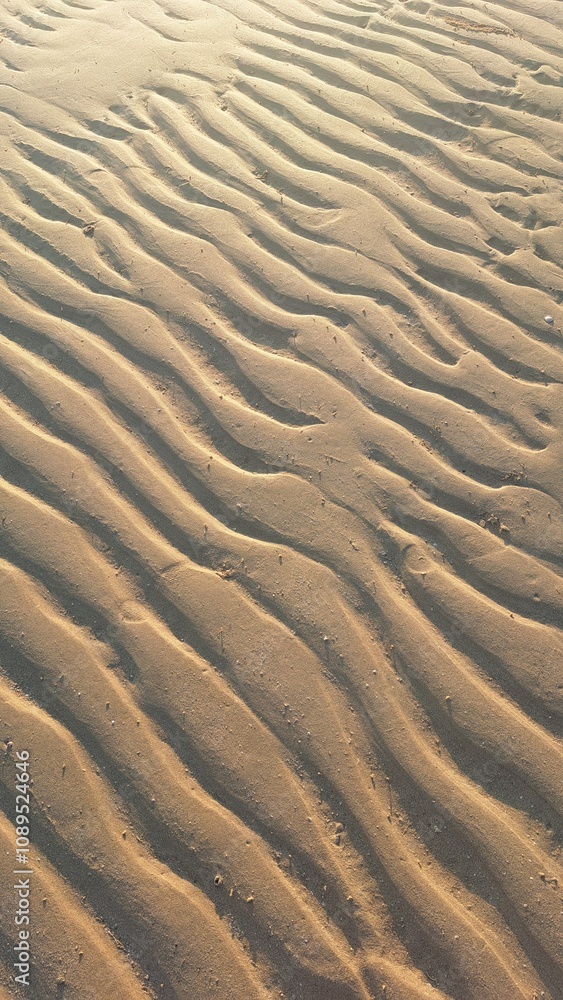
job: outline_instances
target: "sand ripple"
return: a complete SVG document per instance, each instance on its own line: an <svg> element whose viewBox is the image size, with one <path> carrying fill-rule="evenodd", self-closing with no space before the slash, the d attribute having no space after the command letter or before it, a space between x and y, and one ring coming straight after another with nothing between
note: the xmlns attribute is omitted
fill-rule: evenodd
<svg viewBox="0 0 563 1000"><path fill-rule="evenodd" d="M563 17L556 0L476 0L469 6L411 0L47 0L7 0L0 16L0 737L14 742L2 766L0 829L3 886L12 880L14 752L25 747L33 758L34 997L407 1000L557 1000L563 979L562 868L563 765L562 270L562 139ZM0 997L11 995L13 920L4 907L0 916Z"/></svg>

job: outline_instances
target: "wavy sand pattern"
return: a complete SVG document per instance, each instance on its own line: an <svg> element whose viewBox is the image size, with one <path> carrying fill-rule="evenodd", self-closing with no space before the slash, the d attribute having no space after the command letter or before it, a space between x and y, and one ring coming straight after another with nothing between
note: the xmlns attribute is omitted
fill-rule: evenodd
<svg viewBox="0 0 563 1000"><path fill-rule="evenodd" d="M15 752L27 748L32 761L32 988L20 991L12 983L13 897L5 890L0 911L0 996L254 1000L528 1000L563 997L563 670L562 138L563 11L558 0L442 0L6 0L0 19L0 662L2 765L0 832L3 887L13 880Z"/></svg>

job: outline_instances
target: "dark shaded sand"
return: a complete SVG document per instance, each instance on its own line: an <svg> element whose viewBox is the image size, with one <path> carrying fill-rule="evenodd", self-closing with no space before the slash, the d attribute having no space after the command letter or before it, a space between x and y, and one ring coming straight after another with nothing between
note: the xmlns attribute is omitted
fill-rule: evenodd
<svg viewBox="0 0 563 1000"><path fill-rule="evenodd" d="M563 993L562 825L563 793L562 158L563 8L557 0L474 0L463 5L405 0L3 0L0 22L0 747L0 998L227 1000L561 1000ZM31 986L14 985L16 774L22 751L30 754Z"/></svg>

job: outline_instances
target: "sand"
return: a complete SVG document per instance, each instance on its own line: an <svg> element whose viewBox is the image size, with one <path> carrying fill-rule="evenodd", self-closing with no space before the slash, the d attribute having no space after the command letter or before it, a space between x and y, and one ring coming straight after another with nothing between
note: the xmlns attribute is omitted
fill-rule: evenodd
<svg viewBox="0 0 563 1000"><path fill-rule="evenodd" d="M0 998L79 1000L557 1000L563 997L563 396L562 148L563 8L557 0L40 0L3 0L0 23ZM29 978L14 968L15 945L29 943ZM19 902L28 877L30 908Z"/></svg>

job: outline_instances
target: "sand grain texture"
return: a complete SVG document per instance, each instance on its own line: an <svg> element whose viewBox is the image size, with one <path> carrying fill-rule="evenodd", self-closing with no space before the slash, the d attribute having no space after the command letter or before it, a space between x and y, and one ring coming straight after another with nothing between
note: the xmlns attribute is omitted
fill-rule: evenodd
<svg viewBox="0 0 563 1000"><path fill-rule="evenodd" d="M563 12L559 0L444 0L5 0L0 15L0 630L0 861L0 997L203 1000L556 1000L563 995L563 571L562 130ZM26 992L13 984L16 759L26 749L31 770L32 986Z"/></svg>

